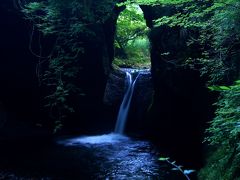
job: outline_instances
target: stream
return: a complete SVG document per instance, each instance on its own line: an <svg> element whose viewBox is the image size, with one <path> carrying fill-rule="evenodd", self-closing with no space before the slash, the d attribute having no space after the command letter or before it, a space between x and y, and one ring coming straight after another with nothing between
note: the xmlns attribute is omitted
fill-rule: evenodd
<svg viewBox="0 0 240 180"><path fill-rule="evenodd" d="M31 142L31 146L26 144L20 144L18 143L1 145L0 156L1 162L0 167L3 172L0 172L0 176L4 177L4 173L9 172L13 173L9 179L23 180L28 179L48 179L66 180L111 179L123 180L126 179L131 179L135 180L150 179L176 180L187 179L179 171L173 170L173 167L167 163L157 160L160 156L158 152L150 142L130 138L122 135L112 133L110 134L95 136L67 137L58 139L53 142L46 143L45 145Z"/></svg>

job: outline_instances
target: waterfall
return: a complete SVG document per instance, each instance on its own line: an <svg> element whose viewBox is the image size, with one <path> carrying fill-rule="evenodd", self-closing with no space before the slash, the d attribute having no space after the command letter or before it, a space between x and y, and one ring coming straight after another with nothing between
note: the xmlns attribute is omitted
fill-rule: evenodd
<svg viewBox="0 0 240 180"><path fill-rule="evenodd" d="M127 72L126 73L126 81L127 91L126 91L122 102L120 107L117 119L117 122L115 128L115 133L122 134L123 134L127 118L129 109L131 103L132 97L133 94L136 81L137 80L140 73L138 73L138 74L134 81L132 83L132 77L131 73Z"/></svg>

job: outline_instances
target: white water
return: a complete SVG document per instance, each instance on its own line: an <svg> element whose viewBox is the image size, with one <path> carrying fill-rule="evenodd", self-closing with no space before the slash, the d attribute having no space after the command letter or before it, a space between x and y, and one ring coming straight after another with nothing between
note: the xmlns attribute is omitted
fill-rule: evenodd
<svg viewBox="0 0 240 180"><path fill-rule="evenodd" d="M59 144L63 144L67 146L72 146L80 144L85 144L100 145L109 144L113 144L125 141L128 141L131 140L127 137L123 135L111 133L109 134L100 135L90 136L83 136L74 138L61 141L59 141Z"/></svg>
<svg viewBox="0 0 240 180"><path fill-rule="evenodd" d="M116 122L115 130L114 132L119 134L123 134L129 110L129 109L131 102L133 94L136 81L138 79L139 73L136 78L132 83L132 77L131 73L127 72L126 73L126 80L127 90L125 94L121 105L119 111L117 119L117 124Z"/></svg>

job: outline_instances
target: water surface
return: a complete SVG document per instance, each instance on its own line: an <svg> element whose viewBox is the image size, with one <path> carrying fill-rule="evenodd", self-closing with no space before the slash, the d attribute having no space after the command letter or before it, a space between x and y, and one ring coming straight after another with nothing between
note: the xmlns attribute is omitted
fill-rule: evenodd
<svg viewBox="0 0 240 180"><path fill-rule="evenodd" d="M41 179L62 179L66 180L111 179L123 180L128 179L134 179L138 180L149 179L156 179L177 180L186 179L179 172L171 170L172 168L169 164L158 161L160 155L150 142L130 138L122 135L112 133L98 136L85 136L66 138L61 138L52 143L44 144L37 142L39 141L21 144L17 142L13 144L5 144L0 151L0 155L1 161L0 168L5 171L14 173L21 177L33 177Z"/></svg>

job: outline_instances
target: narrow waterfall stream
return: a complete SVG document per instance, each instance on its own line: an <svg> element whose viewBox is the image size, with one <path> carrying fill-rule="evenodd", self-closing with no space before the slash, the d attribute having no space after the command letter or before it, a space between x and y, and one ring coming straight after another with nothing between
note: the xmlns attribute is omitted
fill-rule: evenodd
<svg viewBox="0 0 240 180"><path fill-rule="evenodd" d="M130 106L134 90L136 82L138 78L140 73L138 73L138 74L134 81L132 83L132 74L130 72L126 72L126 83L127 89L124 96L123 100L120 107L119 111L115 128L115 133L122 134L124 133L124 130L127 119Z"/></svg>

